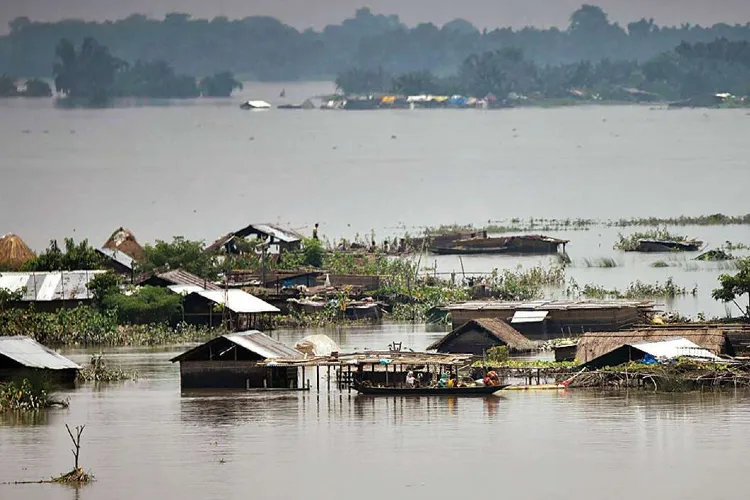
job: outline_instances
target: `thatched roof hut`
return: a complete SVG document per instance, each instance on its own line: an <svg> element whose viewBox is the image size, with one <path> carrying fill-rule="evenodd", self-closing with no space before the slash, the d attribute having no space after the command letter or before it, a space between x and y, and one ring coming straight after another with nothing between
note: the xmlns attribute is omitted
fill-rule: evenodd
<svg viewBox="0 0 750 500"><path fill-rule="evenodd" d="M624 345L640 342L651 342L681 338L684 338L717 355L723 354L733 356L735 352L734 347L723 329L715 325L703 327L693 327L685 326L681 328L671 327L655 327L630 331L610 332L590 332L585 334L580 338L576 353L576 359L581 363L586 363Z"/></svg>
<svg viewBox="0 0 750 500"><path fill-rule="evenodd" d="M20 270L24 264L36 257L35 253L26 245L21 238L14 234L9 234L0 237L0 268L5 268L9 270Z"/></svg>
<svg viewBox="0 0 750 500"><path fill-rule="evenodd" d="M507 346L510 352L528 352L536 349L536 344L524 336L504 321L494 318L481 318L472 320L455 329L439 340L429 346L426 350L436 350L442 353L459 353L481 355L490 348L503 345Z"/></svg>
<svg viewBox="0 0 750 500"><path fill-rule="evenodd" d="M108 240L104 243L103 248L106 248L119 251L129 256L136 261L144 260L145 256L145 253L142 247L137 241L135 237L131 231L121 227L112 233Z"/></svg>

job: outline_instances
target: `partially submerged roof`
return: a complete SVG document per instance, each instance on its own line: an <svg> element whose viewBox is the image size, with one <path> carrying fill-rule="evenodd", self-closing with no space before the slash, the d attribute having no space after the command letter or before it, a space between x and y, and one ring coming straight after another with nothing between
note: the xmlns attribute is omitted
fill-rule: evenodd
<svg viewBox="0 0 750 500"><path fill-rule="evenodd" d="M12 292L26 289L21 300L26 302L43 301L84 300L93 298L87 285L97 275L106 271L71 271L10 273L0 273L0 289L6 289Z"/></svg>
<svg viewBox="0 0 750 500"><path fill-rule="evenodd" d="M101 248L96 250L97 252L105 257L130 270L133 270L135 262L133 258L124 252L119 250L108 248Z"/></svg>
<svg viewBox="0 0 750 500"><path fill-rule="evenodd" d="M23 336L12 336L8 337L0 337L0 355L9 358L18 363L28 368L53 370L80 369L81 367L75 363L54 351L46 347L29 337Z"/></svg>
<svg viewBox="0 0 750 500"><path fill-rule="evenodd" d="M281 311L274 306L242 290L236 289L228 289L226 290L205 290L195 292L189 295L197 295L214 303L222 305L234 313L243 314L272 313L277 313Z"/></svg>
<svg viewBox="0 0 750 500"><path fill-rule="evenodd" d="M290 359L295 359L303 357L301 353L257 330L225 334L219 337L213 339L171 359L172 362L190 360L191 357L217 341L224 339L247 351L251 352L265 359L275 359L279 358ZM219 352L216 357L220 356Z"/></svg>
<svg viewBox="0 0 750 500"><path fill-rule="evenodd" d="M651 310L655 305L654 301L647 300L582 300L578 301L566 300L541 300L537 301L472 301L448 305L447 310L467 310L510 311L523 310L532 311L577 310L637 308Z"/></svg>
<svg viewBox="0 0 750 500"><path fill-rule="evenodd" d="M462 335L467 332L478 329L500 341L512 350L522 352L536 350L536 344L532 341L528 339L505 322L501 320L492 318L481 318L472 320L455 329L442 338L427 347L427 350L437 350L447 342Z"/></svg>
<svg viewBox="0 0 750 500"><path fill-rule="evenodd" d="M716 355L723 354L734 355L734 349L728 337L722 328L717 326L694 328L663 328L657 327L631 331L609 332L587 332L580 338L576 353L576 359L584 364L622 346L646 342L652 342L684 338Z"/></svg>

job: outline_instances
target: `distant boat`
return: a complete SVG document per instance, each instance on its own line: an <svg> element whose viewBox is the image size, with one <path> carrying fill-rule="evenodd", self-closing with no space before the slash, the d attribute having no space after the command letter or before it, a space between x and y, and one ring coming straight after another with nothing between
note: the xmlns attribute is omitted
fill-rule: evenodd
<svg viewBox="0 0 750 500"><path fill-rule="evenodd" d="M269 109L271 108L271 104L265 101L259 100L248 100L240 106L241 109L246 110L254 110Z"/></svg>

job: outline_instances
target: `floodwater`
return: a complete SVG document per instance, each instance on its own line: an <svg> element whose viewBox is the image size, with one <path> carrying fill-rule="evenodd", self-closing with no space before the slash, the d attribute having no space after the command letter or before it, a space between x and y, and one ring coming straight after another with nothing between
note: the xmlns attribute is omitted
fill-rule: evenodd
<svg viewBox="0 0 750 500"><path fill-rule="evenodd" d="M143 243L178 235L210 241L252 221L279 222L309 234L317 220L324 238L368 238L372 230L379 239L433 225L456 223L480 224L519 217L614 219L624 217L698 215L720 212L734 215L748 212L746 193L750 180L747 156L747 132L750 121L748 110L667 110L662 108L597 106L554 109L343 112L269 110L261 112L242 112L237 105L245 99L265 99L278 104L280 88L286 88L286 103L333 91L330 83L250 84L235 99L178 101L95 110L58 109L50 100L0 99L0 234L14 231L38 251L51 240L73 235L100 245L119 225L131 228ZM676 284L699 292L665 305L688 315L725 316L725 306L709 298L722 265L695 263L692 255L668 256L671 268L649 268L656 258L613 252L616 229L593 228L589 231L547 231L571 240L568 250L574 262L568 273L580 286L590 283L621 290L637 279L650 283L673 277ZM712 248L726 241L750 244L750 226L678 228L674 230L703 240ZM546 259L495 257L463 258L464 272L547 263ZM463 272L457 257L437 258L439 272ZM611 269L589 268L582 263L613 255L619 267Z"/></svg>
<svg viewBox="0 0 750 500"><path fill-rule="evenodd" d="M167 361L180 349L148 351L116 349L109 360L141 374L140 381L81 388L62 395L70 398L70 408L50 410L34 422L23 422L6 415L0 416L0 482L41 479L71 469L72 463L64 424L85 424L81 463L95 474L98 481L79 490L58 484L0 485L0 498L18 500L172 498L361 498L366 500L388 498L587 498L591 495L611 499L643 498L664 500L721 499L735 498L749 448L745 430L750 423L750 398L746 392L697 393L673 395L627 392L608 394L584 391L509 393L501 397L471 399L361 397L345 392L252 394L245 392L180 392L178 368ZM357 332L342 341L343 348L361 347L363 336L380 348L395 340L420 349L435 337L414 327L383 327ZM280 332L280 337L291 342L310 332ZM73 351L71 358L85 364L87 353Z"/></svg>

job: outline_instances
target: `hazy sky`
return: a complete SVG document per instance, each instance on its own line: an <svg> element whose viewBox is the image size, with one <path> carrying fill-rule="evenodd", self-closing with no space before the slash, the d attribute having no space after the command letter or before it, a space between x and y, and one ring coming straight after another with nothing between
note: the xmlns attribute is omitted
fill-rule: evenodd
<svg viewBox="0 0 750 500"><path fill-rule="evenodd" d="M367 4L374 12L399 14L405 23L412 25L424 20L440 24L458 17L467 19L480 27L512 26L517 27L529 25L544 27L552 25L565 26L571 12L580 6L582 0L320 0L49 0L0 0L0 30L5 32L8 21L19 16L27 16L35 20L52 21L70 17L92 20L116 19L135 13L142 13L152 17L161 17L168 12L187 12L197 17L213 17L221 14L233 19L253 15L271 15L298 28L321 27L330 23L336 23L352 15L356 8ZM622 24L645 17L652 17L660 24L680 24L684 22L710 24L717 22L744 23L750 20L750 0L589 0L589 3L600 5L610 14L610 18Z"/></svg>

